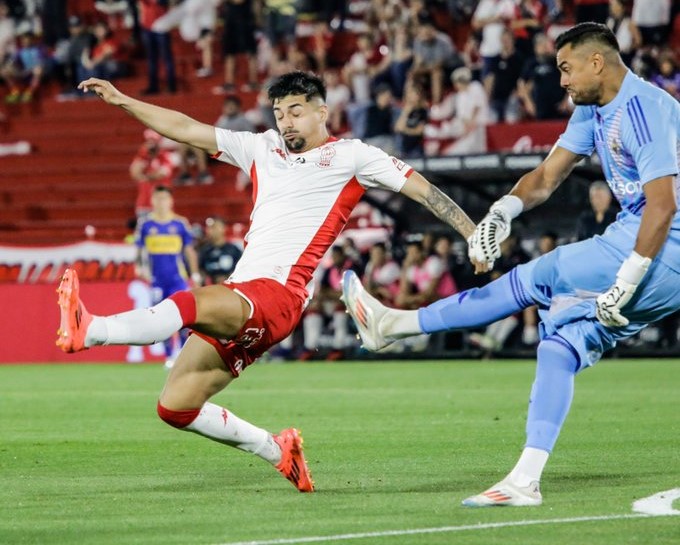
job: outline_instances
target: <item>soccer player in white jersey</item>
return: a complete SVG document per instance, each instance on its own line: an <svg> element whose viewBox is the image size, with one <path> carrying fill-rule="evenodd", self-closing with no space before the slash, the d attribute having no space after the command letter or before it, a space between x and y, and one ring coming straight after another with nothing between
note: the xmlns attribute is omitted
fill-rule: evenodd
<svg viewBox="0 0 680 545"><path fill-rule="evenodd" d="M480 494L463 501L467 506L536 505L543 503L538 483L572 402L574 377L579 371L596 363L604 352L654 321L680 309L680 215L678 207L680 137L680 104L671 96L634 75L622 62L614 35L604 25L583 22L562 34L556 41L557 61L562 83L576 106L565 132L542 164L522 177L508 195L493 204L469 241L469 254L473 262L500 258L499 244L509 235L511 219L545 201L566 177L581 158L597 150L608 184L623 208L616 221L600 236L560 247L511 271L483 288L465 291L414 312L387 309L365 292L356 278L346 272L343 282L344 298L367 348L377 350L401 337L444 330L483 326L536 304L541 318L536 374L528 411L525 447L517 464L503 480Z"/></svg>
<svg viewBox="0 0 680 545"><path fill-rule="evenodd" d="M231 412L208 401L270 347L288 336L298 322L311 290L309 285L318 263L347 222L351 211L367 188L380 187L400 192L420 203L467 238L474 232L474 225L454 202L403 162L357 140L339 140L330 136L326 127L328 116L324 85L318 77L301 71L281 75L267 90L279 128L259 134L229 131L204 124L183 114L143 102L122 94L109 82L93 78L80 82L79 89L94 92L107 103L118 107L166 137L206 150L213 156L248 172L253 184L253 207L245 250L231 277L224 283L178 292L155 306L106 317L90 315L80 300L78 280L73 270L66 270L58 290L61 316L58 344L66 353L106 344L145 345L166 339L184 326L193 330L170 373L158 403L158 415L170 425L255 454L271 463L302 492L313 492L313 483L304 459L300 434L294 427L274 435L237 417Z"/></svg>

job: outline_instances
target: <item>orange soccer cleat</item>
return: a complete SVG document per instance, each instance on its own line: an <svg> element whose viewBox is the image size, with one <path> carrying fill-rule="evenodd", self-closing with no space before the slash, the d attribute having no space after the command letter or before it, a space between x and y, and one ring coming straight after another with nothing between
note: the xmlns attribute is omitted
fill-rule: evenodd
<svg viewBox="0 0 680 545"><path fill-rule="evenodd" d="M281 462L275 466L277 470L297 488L301 492L314 492L314 484L304 456L302 445L303 439L298 430L294 428L290 428L281 431L278 435L273 436L274 441L280 446L282 454Z"/></svg>
<svg viewBox="0 0 680 545"><path fill-rule="evenodd" d="M71 353L85 350L85 336L89 325L92 321L92 317L79 298L79 281L76 271L72 269L66 269L57 290L60 310L60 324L56 343L64 352Z"/></svg>

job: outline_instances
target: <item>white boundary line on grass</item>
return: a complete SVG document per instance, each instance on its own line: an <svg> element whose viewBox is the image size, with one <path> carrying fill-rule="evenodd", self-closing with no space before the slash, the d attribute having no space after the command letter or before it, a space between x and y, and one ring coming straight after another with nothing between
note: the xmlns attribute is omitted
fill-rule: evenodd
<svg viewBox="0 0 680 545"><path fill-rule="evenodd" d="M333 535L327 536L313 536L294 538L285 538L269 540L230 542L219 545L291 545L307 543L316 543L382 537L445 533L465 531L527 526L546 524L559 524L581 522L618 520L625 519L648 518L663 516L675 516L680 515L680 511L673 509L672 504L676 499L680 499L680 487L658 493L633 503L633 510L638 512L629 514L590 516L549 519L540 519L453 526L413 529L394 530Z"/></svg>
<svg viewBox="0 0 680 545"><path fill-rule="evenodd" d="M592 516L554 519L543 519L489 523L454 526L370 532L331 535L327 536L315 536L255 541L244 541L223 543L219 545L286 545L340 541L359 539L426 534L449 533L463 531L490 529L548 524L556 524L595 521L604 521L621 519L652 518L656 515L638 514L622 514L616 515Z"/></svg>

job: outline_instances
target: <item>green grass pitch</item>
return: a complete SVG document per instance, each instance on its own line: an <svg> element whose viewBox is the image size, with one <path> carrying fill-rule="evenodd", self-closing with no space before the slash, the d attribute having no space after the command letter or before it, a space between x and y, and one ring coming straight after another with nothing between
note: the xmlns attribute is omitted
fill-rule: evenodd
<svg viewBox="0 0 680 545"><path fill-rule="evenodd" d="M293 425L303 430L308 461L319 492L302 495L260 459L163 424L155 415L155 405L165 372L157 365L0 365L0 544L114 544L213 545L249 541L269 541L308 537L477 525L481 528L428 534L375 536L347 540L329 539L325 543L404 545L411 544L660 544L680 543L680 517L625 518L634 500L680 486L680 361L662 360L615 361L610 359L577 377L574 405L543 478L544 505L537 508L467 509L459 501L495 483L512 467L522 447L527 399L533 376L533 361L258 364L214 399L245 419L273 431ZM521 521L600 516L613 518L591 521L526 525Z"/></svg>

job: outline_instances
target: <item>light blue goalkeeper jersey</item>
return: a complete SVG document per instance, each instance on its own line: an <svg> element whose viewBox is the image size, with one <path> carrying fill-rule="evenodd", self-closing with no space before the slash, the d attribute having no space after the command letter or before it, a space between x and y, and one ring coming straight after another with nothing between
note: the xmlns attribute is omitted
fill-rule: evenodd
<svg viewBox="0 0 680 545"><path fill-rule="evenodd" d="M676 199L680 199L680 103L667 93L638 77L629 70L616 97L603 107L589 106L577 106L572 115L566 130L559 138L557 145L579 155L588 156L597 151L605 178L622 209L618 219L634 228L639 221L646 203L643 186L654 179L669 175L675 176ZM677 252L666 247L659 257L677 270L680 266L680 210L674 219L669 240L678 245Z"/></svg>

